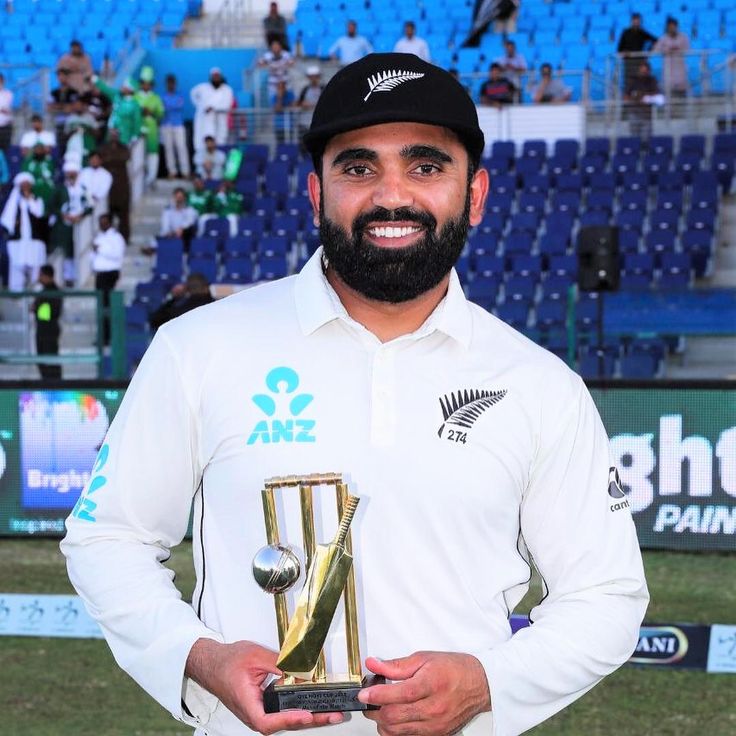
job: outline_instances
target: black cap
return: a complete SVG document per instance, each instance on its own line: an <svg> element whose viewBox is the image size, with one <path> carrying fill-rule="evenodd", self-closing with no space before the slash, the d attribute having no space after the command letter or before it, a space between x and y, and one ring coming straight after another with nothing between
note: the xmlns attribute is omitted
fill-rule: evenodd
<svg viewBox="0 0 736 736"><path fill-rule="evenodd" d="M400 122L414 122L445 127L455 132L464 144L472 161L477 163L484 147L484 136L479 126L476 108L468 93L454 77L442 68L426 62L412 54L384 53L369 55L341 69L328 83L319 98L314 111L310 128L303 138L304 145L313 157L320 156L328 141L336 134L383 123Z"/></svg>

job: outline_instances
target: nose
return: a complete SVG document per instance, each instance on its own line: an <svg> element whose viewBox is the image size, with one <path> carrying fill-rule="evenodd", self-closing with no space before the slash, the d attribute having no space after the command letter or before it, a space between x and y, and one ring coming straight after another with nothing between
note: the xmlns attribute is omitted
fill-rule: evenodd
<svg viewBox="0 0 736 736"><path fill-rule="evenodd" d="M401 169L392 167L384 170L376 183L371 200L375 206L390 210L394 210L400 207L411 207L414 203L414 198L410 183Z"/></svg>

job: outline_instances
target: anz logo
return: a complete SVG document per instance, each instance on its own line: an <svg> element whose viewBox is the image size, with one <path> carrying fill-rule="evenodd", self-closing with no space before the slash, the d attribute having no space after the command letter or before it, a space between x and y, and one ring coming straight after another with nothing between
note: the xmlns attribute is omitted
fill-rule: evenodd
<svg viewBox="0 0 736 736"><path fill-rule="evenodd" d="M306 393L295 393L300 383L299 376L291 367L275 367L267 375L265 381L269 394L254 394L251 399L267 418L258 420L247 441L247 445L252 445L258 442L265 444L278 443L299 443L316 442L313 432L316 422L312 419L302 418L302 414L313 401L313 395Z"/></svg>

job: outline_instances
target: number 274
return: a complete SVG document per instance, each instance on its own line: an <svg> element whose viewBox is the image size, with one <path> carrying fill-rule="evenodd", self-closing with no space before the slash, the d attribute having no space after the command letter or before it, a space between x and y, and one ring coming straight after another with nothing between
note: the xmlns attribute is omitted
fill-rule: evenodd
<svg viewBox="0 0 736 736"><path fill-rule="evenodd" d="M466 444L467 434L468 433L455 430L449 430L447 436L447 441L453 441L458 443Z"/></svg>

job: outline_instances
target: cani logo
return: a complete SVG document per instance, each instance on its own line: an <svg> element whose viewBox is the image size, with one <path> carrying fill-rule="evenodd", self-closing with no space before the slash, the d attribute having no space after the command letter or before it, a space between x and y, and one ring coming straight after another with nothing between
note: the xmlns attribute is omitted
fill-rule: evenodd
<svg viewBox="0 0 736 736"><path fill-rule="evenodd" d="M248 446L260 441L265 444L285 442L290 443L316 442L316 438L312 433L316 423L314 419L306 419L299 417L313 400L313 395L306 393L300 393L287 398L296 391L300 382L299 376L291 367L275 367L267 374L265 382L270 394L254 394L251 399L269 419L258 420L247 441ZM277 411L288 411L290 418L273 418Z"/></svg>
<svg viewBox="0 0 736 736"><path fill-rule="evenodd" d="M658 664L671 664L682 660L687 653L689 645L687 636L680 628L671 626L664 626L660 627L641 627L640 636L634 655L628 660L633 663Z"/></svg>

